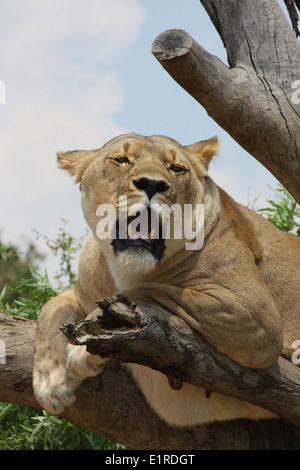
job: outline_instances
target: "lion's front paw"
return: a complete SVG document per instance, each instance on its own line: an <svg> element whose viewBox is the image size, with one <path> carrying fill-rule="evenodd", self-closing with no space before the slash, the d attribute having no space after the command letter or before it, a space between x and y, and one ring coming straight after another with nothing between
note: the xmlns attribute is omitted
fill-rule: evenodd
<svg viewBox="0 0 300 470"><path fill-rule="evenodd" d="M87 352L85 346L80 346L68 344L67 347L67 368L69 373L73 376L82 380L86 379L84 378L95 376L101 373L108 359L104 359L97 355L93 355Z"/></svg>
<svg viewBox="0 0 300 470"><path fill-rule="evenodd" d="M67 371L65 366L57 364L56 360L49 364L49 361L43 361L37 366L35 366L33 376L33 388L36 399L45 410L54 414L60 414L65 408L70 406L75 400L75 391L81 383L80 379L70 376Z"/></svg>

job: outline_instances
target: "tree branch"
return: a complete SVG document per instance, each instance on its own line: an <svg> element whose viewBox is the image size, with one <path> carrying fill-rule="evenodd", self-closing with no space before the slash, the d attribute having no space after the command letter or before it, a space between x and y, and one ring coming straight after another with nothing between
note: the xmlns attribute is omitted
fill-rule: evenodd
<svg viewBox="0 0 300 470"><path fill-rule="evenodd" d="M160 371L168 376L170 385L173 389L180 389L183 382L188 382L205 388L209 391L224 393L266 408L292 423L300 426L300 368L282 358L270 368L261 370L244 368L219 352L180 318L152 307L137 305L120 294L112 298L99 301L99 316L97 320L87 320L65 326L61 329L74 344L85 345L90 353L118 359L124 362L138 363Z"/></svg>
<svg viewBox="0 0 300 470"><path fill-rule="evenodd" d="M181 30L166 31L157 37L152 46L152 53L169 74L192 96L205 108L210 116L244 148L269 170L288 190L300 204L299 176L300 172L300 104L294 98L293 83L299 79L300 55L300 46L276 0L246 0L241 4L233 0L218 3L214 0L202 0L203 4L220 34L228 53L229 68L205 50L185 32ZM259 21L263 15L265 21Z"/></svg>
<svg viewBox="0 0 300 470"><path fill-rule="evenodd" d="M278 419L256 421L246 420L239 420L222 423L218 422L186 429L170 427L159 419L147 404L128 373L117 360L110 360L106 366L104 372L97 377L85 380L76 393L77 401L60 416L65 419L105 436L115 442L119 442L134 449L163 449L167 450L182 449L188 450L203 449L300 449L300 428ZM0 312L0 339L6 344L6 364L0 364L0 400L38 408L39 406L33 397L32 382L32 372L35 332L35 322Z"/></svg>
<svg viewBox="0 0 300 470"><path fill-rule="evenodd" d="M190 430L172 429L165 423L161 421L146 403L127 371L123 369L118 361L110 361L105 368L104 372L98 377L88 379L79 387L75 404L65 411L60 417L98 433L115 442L119 442L135 449L191 449L199 447L207 434L196 429ZM6 364L0 364L0 400L37 408L40 408L34 397L32 387L32 376L35 330L35 322L0 312L0 339L6 344Z"/></svg>

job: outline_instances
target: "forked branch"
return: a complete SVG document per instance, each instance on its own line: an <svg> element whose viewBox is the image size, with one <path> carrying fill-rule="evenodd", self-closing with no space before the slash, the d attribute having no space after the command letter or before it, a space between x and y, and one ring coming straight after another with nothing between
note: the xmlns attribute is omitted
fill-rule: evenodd
<svg viewBox="0 0 300 470"><path fill-rule="evenodd" d="M184 381L203 387L210 392L218 392L227 394L263 407L300 427L300 368L281 357L271 368L261 370L244 368L219 352L181 319L164 311L141 304L137 305L120 294L112 298L99 301L99 315L97 320L86 320L62 327L63 332L74 344L85 345L90 353L148 366L162 372L168 376L170 385L174 389L180 389Z"/></svg>
<svg viewBox="0 0 300 470"><path fill-rule="evenodd" d="M204 449L288 449L292 450L300 449L300 428L284 420L276 419L255 421L247 420L236 420L222 423L217 422L185 429L167 426L149 407L128 373L119 361L111 359L100 376L85 380L76 393L77 401L62 413L61 417L101 434L115 442L119 442L133 449L183 449L187 450ZM35 322L0 312L0 339L6 344L6 364L0 364L0 400L35 407L39 406L33 397L32 382L32 372L35 332ZM135 333L127 343L128 352L124 351L124 355L131 356L130 348L141 350L139 331L143 334L153 328L153 343L164 346L165 355L173 357L165 363L161 352L157 346L158 359L152 361L162 367L177 356L187 359L185 366L191 369L195 363L193 340L190 351L187 343L181 352L175 346L179 328L183 327L180 321L168 331L167 315L154 318L149 311L139 306L140 310L112 299L114 314L104 313L118 335ZM291 368L285 361L279 361L277 386L274 385L276 397L279 389L284 396L286 391L286 405L291 398L290 417L296 404L293 398L299 399L297 389L299 381L296 367ZM232 364L221 371L225 377L229 376L233 382L239 383L242 390L248 387L247 378L236 365ZM116 341L107 323L89 323L89 329L94 327L98 333L100 328L106 330L106 337L101 339L105 344L105 350L109 355L109 340ZM215 369L209 370L214 361L207 348L207 373L203 363L204 378L208 376L208 385L212 384ZM180 386L181 380L176 367L170 367L169 374L172 385ZM180 331L189 342L190 330L184 329ZM158 336L162 330L170 342L164 345L164 339ZM263 386L271 393L272 385L267 381ZM199 338L199 344L205 348L210 346ZM84 336L78 332L78 341L84 341ZM94 340L89 330L86 339ZM257 382L257 389L262 379L260 373ZM219 354L215 357L216 367L219 363ZM205 353L205 349L198 359L199 364ZM106 300L105 312L111 308ZM81 327L78 323L74 328L80 331ZM120 351L111 354L121 357ZM70 336L73 327L68 327ZM187 375L184 368L182 378ZM146 355L142 352L141 362ZM148 321L144 325L145 315ZM280 375L283 380L280 387ZM227 383L224 379L224 390ZM154 326L150 326L153 318ZM293 379L293 372L297 373ZM177 335L172 336L171 331Z"/></svg>
<svg viewBox="0 0 300 470"><path fill-rule="evenodd" d="M207 113L247 151L269 170L287 189L300 204L300 188L299 184L300 164L300 103L296 88L299 79L300 61L300 46L276 0L247 0L240 2L233 0L220 1L210 0L201 0L220 35L227 51L229 67L202 47L183 30L169 30L159 35L152 44L152 53L174 80L180 85L206 109Z"/></svg>

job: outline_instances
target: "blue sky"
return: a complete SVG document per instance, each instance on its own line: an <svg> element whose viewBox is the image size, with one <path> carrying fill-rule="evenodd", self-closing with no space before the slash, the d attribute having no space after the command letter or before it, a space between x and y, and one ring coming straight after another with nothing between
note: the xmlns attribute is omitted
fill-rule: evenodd
<svg viewBox="0 0 300 470"><path fill-rule="evenodd" d="M6 104L0 104L0 158L1 166L0 207L1 214L0 231L2 240L21 244L22 238L35 239L32 228L54 239L62 218L69 220L69 230L76 236L83 234L86 226L81 213L79 191L70 177L56 168L56 150L64 150L98 148L115 135L126 132L137 132L145 135L165 134L186 145L218 134L222 149L211 165L211 177L239 202L246 204L256 202L256 206L264 206L266 197L272 196L277 181L266 170L231 139L207 114L205 110L170 77L151 54L151 45L156 36L167 29L176 28L184 29L205 48L226 63L226 50L199 0L0 0L1 19L0 24L0 79L6 83ZM39 246L44 249L44 243L40 239ZM48 264L53 265L50 257Z"/></svg>

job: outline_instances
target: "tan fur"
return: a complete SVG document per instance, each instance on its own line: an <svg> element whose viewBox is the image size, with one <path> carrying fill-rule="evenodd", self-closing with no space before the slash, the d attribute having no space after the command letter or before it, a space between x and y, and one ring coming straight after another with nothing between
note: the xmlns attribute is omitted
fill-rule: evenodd
<svg viewBox="0 0 300 470"><path fill-rule="evenodd" d="M34 388L37 399L47 410L58 413L75 400L74 391L85 377L99 374L105 365L105 360L88 354L84 347L69 346L59 329L60 325L96 315L94 300L123 292L131 298L169 309L173 314L182 318L223 353L245 367L265 368L273 364L281 354L291 360L293 340L300 339L300 270L300 241L298 237L282 232L253 212L235 202L207 176L208 164L218 148L217 137L184 148L174 140L161 136L143 137L133 133L115 138L99 150L58 153L59 166L69 171L81 184L83 213L93 233L82 250L79 266L79 278L75 287L50 300L44 307L38 320L34 372ZM156 262L150 252L144 249L128 249L115 255L110 240L98 240L96 208L101 204L108 203L118 208L119 196L126 195L129 203L148 204L149 200L145 192L134 185L132 180L143 177L164 181L168 189L153 196L151 204L205 204L204 246L201 250L189 251L185 249L185 238L165 240L166 248L161 262ZM149 403L161 417L171 424L187 426L217 420L275 417L272 413L234 398L215 393L207 400L204 389L185 383L181 391L171 390L167 380L161 373L139 365L129 364L129 368ZM169 165L179 165L185 171L173 173ZM114 157L127 157L130 162L117 163Z"/></svg>

